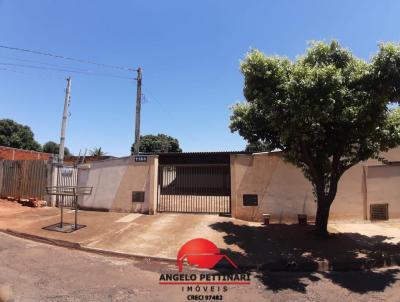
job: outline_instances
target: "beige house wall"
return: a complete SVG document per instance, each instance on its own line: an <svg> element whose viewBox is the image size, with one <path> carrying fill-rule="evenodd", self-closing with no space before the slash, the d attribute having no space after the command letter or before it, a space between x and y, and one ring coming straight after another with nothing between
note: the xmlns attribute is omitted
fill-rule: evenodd
<svg viewBox="0 0 400 302"><path fill-rule="evenodd" d="M315 206L313 199L311 186L307 180L302 176L301 171L292 165L285 163L278 154L270 153L271 154L235 155L231 155L231 188L232 216L238 218L251 221L262 221L262 213L269 213L274 221L284 222L292 220L304 209L305 213L310 214L314 212ZM243 206L243 194L257 194L258 198L258 206Z"/></svg>
<svg viewBox="0 0 400 302"><path fill-rule="evenodd" d="M368 219L370 216L370 204L389 204L389 218L400 218L400 165L388 165L382 166L369 166L366 173L367 179L367 205L366 209Z"/></svg>
<svg viewBox="0 0 400 302"><path fill-rule="evenodd" d="M307 214L310 219L315 218L316 206L310 183L303 175L300 169L282 160L281 154L277 152L248 155L239 154L231 155L231 188L232 216L238 218L251 221L262 221L262 213L271 214L271 221L284 222L296 222L298 214ZM368 160L357 165L346 171L339 183L337 195L331 209L330 220L345 220L354 219L359 220L369 218L369 204L382 201L389 203L389 218L400 218L400 166L387 166L376 160ZM243 194L258 194L258 206L243 206ZM381 156L391 161L400 161L400 149L396 148Z"/></svg>
<svg viewBox="0 0 400 302"><path fill-rule="evenodd" d="M147 162L135 162L133 157L120 158L94 162L80 167L78 177L78 186L89 186L93 187L92 195L79 198L79 205L85 208L100 209L123 212L154 213L156 208L157 196L157 182L158 160L158 156L147 156ZM144 191L145 195L144 202L132 202L132 191Z"/></svg>
<svg viewBox="0 0 400 302"><path fill-rule="evenodd" d="M251 154L231 154L231 208L233 217L250 221L261 221L263 212L270 214L273 222L296 222L298 214L307 214L310 220L314 218L316 211L316 205L310 184L299 169L293 165L283 161L280 153ZM135 162L134 157L130 157L106 160L83 165L79 169L78 186L93 186L92 196L79 197L79 205L88 208L127 212L156 213L157 204L158 156L148 156L147 162ZM400 218L400 165L394 163L386 165L376 160L368 160L353 167L344 174L339 183L337 195L331 209L330 220L354 220L369 219L369 210L370 204L379 203L389 203L389 218ZM243 194L258 194L258 206L243 206ZM381 156L392 162L400 161L400 148L396 148ZM132 202L132 191L145 191L145 202Z"/></svg>

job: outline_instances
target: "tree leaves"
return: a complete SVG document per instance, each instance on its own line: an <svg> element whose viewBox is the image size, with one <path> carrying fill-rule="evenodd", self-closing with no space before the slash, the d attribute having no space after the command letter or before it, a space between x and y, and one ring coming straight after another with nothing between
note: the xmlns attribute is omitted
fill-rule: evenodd
<svg viewBox="0 0 400 302"><path fill-rule="evenodd" d="M53 141L49 141L45 143L42 148L43 152L54 154L58 154L59 152L59 144ZM72 156L72 155L67 147L64 147L64 156Z"/></svg>
<svg viewBox="0 0 400 302"><path fill-rule="evenodd" d="M147 135L141 136L140 141L140 152L148 153L157 152L183 152L179 146L179 142L176 138L163 134L159 134L157 135ZM132 144L131 152L133 152L133 146Z"/></svg>
<svg viewBox="0 0 400 302"><path fill-rule="evenodd" d="M305 54L292 63L285 57L267 56L258 50L252 49L241 64L241 71L244 76L244 95L247 102L234 105L230 127L232 132L236 131L252 144L261 144L265 150L282 149L286 160L300 167L313 184L320 183L324 188L325 195L329 193L331 180L337 180L351 166L370 157L377 157L380 152L396 146L400 143L400 122L398 110L393 112L387 108L390 102L400 99L400 45L391 43L381 44L378 52L369 63L354 57L350 51L344 48L336 41L327 43L313 42Z"/></svg>
<svg viewBox="0 0 400 302"><path fill-rule="evenodd" d="M34 135L30 127L16 123L16 122L10 119L0 119L0 145L3 146L16 148L21 149L40 151L41 147L39 143L34 139Z"/></svg>

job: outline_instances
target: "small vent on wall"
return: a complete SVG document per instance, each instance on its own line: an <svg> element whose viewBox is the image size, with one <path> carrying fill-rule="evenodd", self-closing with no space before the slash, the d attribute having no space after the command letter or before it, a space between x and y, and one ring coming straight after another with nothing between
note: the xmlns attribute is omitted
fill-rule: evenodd
<svg viewBox="0 0 400 302"><path fill-rule="evenodd" d="M144 198L145 192L143 191L133 191L132 194L132 202L144 202Z"/></svg>
<svg viewBox="0 0 400 302"><path fill-rule="evenodd" d="M388 205L387 203L385 204L371 204L370 207L370 219L373 220L389 220Z"/></svg>

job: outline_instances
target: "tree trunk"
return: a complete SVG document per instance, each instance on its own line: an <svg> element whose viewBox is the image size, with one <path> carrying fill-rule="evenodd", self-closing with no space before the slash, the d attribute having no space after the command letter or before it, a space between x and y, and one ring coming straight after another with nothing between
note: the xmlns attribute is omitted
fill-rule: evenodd
<svg viewBox="0 0 400 302"><path fill-rule="evenodd" d="M328 198L324 196L325 197L319 197L317 201L317 205L316 222L315 221L316 227L316 231L317 235L324 237L327 237L329 233L328 232L327 227L331 202Z"/></svg>

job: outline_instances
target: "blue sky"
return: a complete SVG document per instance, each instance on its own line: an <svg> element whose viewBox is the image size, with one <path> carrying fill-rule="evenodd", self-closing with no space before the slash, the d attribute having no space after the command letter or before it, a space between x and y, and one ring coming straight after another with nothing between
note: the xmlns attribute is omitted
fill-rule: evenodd
<svg viewBox="0 0 400 302"><path fill-rule="evenodd" d="M377 49L378 41L400 41L400 1L260 1L247 0L239 1L206 0L198 1L140 1L128 0L108 1L0 0L0 44L42 51L109 64L143 68L143 92L146 98L142 108L142 134L165 133L178 138L184 151L205 151L242 150L246 143L236 134L231 134L229 128L230 105L243 99L242 91L243 79L239 71L239 63L251 46L270 54L284 55L293 59L304 52L308 41L337 39L361 58L368 59ZM50 140L59 141L60 127L66 76L72 75L72 99L67 131L66 145L75 153L82 149L100 146L109 154L117 156L128 155L133 139L136 83L130 80L99 76L104 73L128 77L136 76L126 71L114 70L41 56L0 49L0 63L55 67L51 64L74 70L89 70L96 74L92 76L71 73L40 70L0 64L0 118L9 118L31 127L40 144Z"/></svg>

